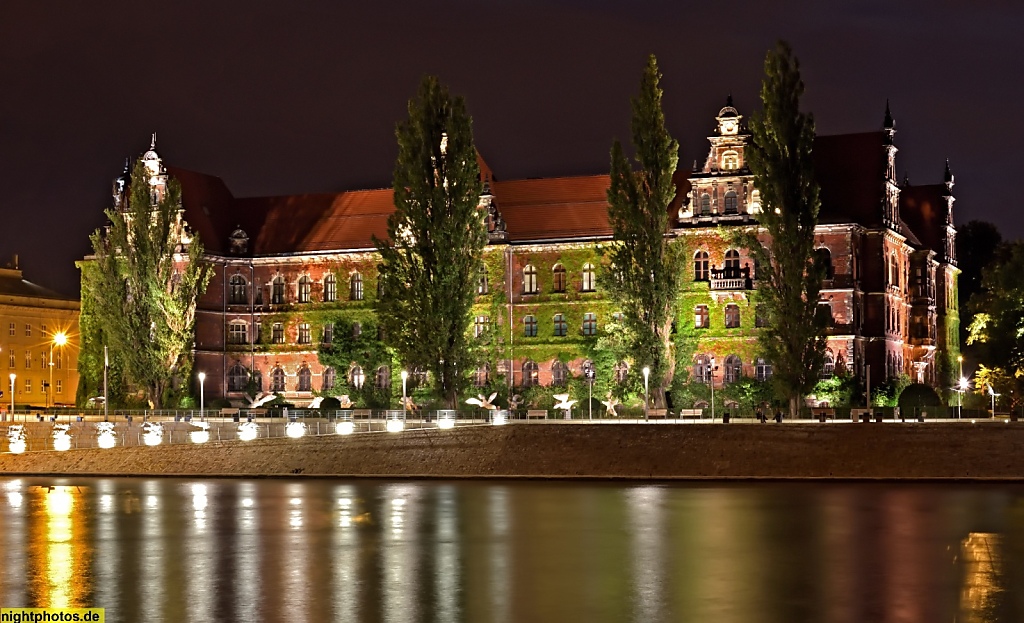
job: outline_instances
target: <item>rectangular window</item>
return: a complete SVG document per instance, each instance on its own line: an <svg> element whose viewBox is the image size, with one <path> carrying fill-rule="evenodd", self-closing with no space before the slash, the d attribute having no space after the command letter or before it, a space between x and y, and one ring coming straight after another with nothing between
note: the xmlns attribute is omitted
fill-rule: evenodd
<svg viewBox="0 0 1024 623"><path fill-rule="evenodd" d="M247 325L243 322L233 322L229 325L228 344L247 344Z"/></svg>
<svg viewBox="0 0 1024 623"><path fill-rule="evenodd" d="M274 323L272 327L272 340L274 344L284 344L284 328L282 323Z"/></svg>
<svg viewBox="0 0 1024 623"><path fill-rule="evenodd" d="M62 355L61 351L57 351L54 356L55 357L55 361L56 369L60 370L61 368L62 370Z"/></svg>
<svg viewBox="0 0 1024 623"><path fill-rule="evenodd" d="M322 343L325 345L330 345L333 341L333 323L328 323L324 325L323 334L323 339Z"/></svg>
<svg viewBox="0 0 1024 623"><path fill-rule="evenodd" d="M537 333L537 320L535 316L531 315L527 315L524 319L524 337L536 337Z"/></svg>
<svg viewBox="0 0 1024 623"><path fill-rule="evenodd" d="M62 380L57 378L56 383L56 393L58 394L62 394Z"/></svg>
<svg viewBox="0 0 1024 623"><path fill-rule="evenodd" d="M41 326L41 333L43 337L46 337L47 333L47 325L43 324Z"/></svg>
<svg viewBox="0 0 1024 623"><path fill-rule="evenodd" d="M596 326L597 328L596 314L592 313L585 313L583 323L583 335L588 336L596 335Z"/></svg>
<svg viewBox="0 0 1024 623"><path fill-rule="evenodd" d="M31 337L32 333L32 329L31 324L25 324L25 336L27 337Z"/></svg>
<svg viewBox="0 0 1024 623"><path fill-rule="evenodd" d="M15 356L15 352L13 350L9 352L9 368L15 368L16 366Z"/></svg>
<svg viewBox="0 0 1024 623"><path fill-rule="evenodd" d="M298 329L298 337L297 344L311 344L311 338L310 325L307 323L300 323Z"/></svg>
<svg viewBox="0 0 1024 623"><path fill-rule="evenodd" d="M478 338L483 335L486 331L489 323L489 318L486 316L476 316L474 323L474 337Z"/></svg>
<svg viewBox="0 0 1024 623"><path fill-rule="evenodd" d="M25 379L24 388L24 392L29 395L32 391L32 383L31 379Z"/></svg>
<svg viewBox="0 0 1024 623"><path fill-rule="evenodd" d="M558 337L562 337L566 336L567 332L567 323L563 314L556 314L553 319L554 327L554 335Z"/></svg>
<svg viewBox="0 0 1024 623"><path fill-rule="evenodd" d="M16 327L15 323L11 322L9 325L9 336L15 336L16 332Z"/></svg>
<svg viewBox="0 0 1024 623"><path fill-rule="evenodd" d="M25 368L27 369L31 369L32 367L32 355L30 351L26 351L25 356Z"/></svg>

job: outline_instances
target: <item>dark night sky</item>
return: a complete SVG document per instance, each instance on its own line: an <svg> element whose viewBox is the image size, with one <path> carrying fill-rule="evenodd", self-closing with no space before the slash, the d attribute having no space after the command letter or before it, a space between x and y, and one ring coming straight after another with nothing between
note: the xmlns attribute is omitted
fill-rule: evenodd
<svg viewBox="0 0 1024 623"><path fill-rule="evenodd" d="M887 97L897 123L898 166L915 184L938 183L947 156L957 177L957 220L993 220L1009 238L1024 236L1024 222L1014 207L1018 189L1007 176L1020 167L1021 120L1024 2L992 0L768 2L762 0L704 3L594 0L510 1L293 2L185 0L166 2L10 1L0 3L0 258L19 253L28 280L77 295L75 260L88 252L88 234L103 223L111 179L119 173L125 156L141 154L154 130L165 162L221 176L237 197L389 186L395 153L393 130L423 74L434 73L467 100L474 119L477 145L499 179L605 172L612 138L628 138L629 97L636 91L645 54L656 52L664 75L666 118L682 146L681 164L703 159L714 116L730 91L743 115L756 107L764 54L779 37L790 41L802 63L806 109L815 112L819 134L879 130Z"/></svg>

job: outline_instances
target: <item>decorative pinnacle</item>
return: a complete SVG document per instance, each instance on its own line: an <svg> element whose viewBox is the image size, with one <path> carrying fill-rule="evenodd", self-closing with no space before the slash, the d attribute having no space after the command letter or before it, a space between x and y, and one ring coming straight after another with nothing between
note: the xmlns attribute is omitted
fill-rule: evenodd
<svg viewBox="0 0 1024 623"><path fill-rule="evenodd" d="M730 92L727 97L726 106L729 107L733 107L733 98Z"/></svg>
<svg viewBox="0 0 1024 623"><path fill-rule="evenodd" d="M151 145L150 150L154 150L155 152L155 148L157 137L157 133L153 131L151 138Z"/></svg>
<svg viewBox="0 0 1024 623"><path fill-rule="evenodd" d="M890 111L889 99L887 99L886 103L886 107L884 125L884 129L889 130L894 130L895 123Z"/></svg>

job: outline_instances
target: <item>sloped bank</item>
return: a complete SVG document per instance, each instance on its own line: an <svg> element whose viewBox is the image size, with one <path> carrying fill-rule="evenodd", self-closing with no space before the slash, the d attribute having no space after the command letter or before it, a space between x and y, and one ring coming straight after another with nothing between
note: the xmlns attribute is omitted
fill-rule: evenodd
<svg viewBox="0 0 1024 623"><path fill-rule="evenodd" d="M381 434L315 437L152 447L134 447L0 455L0 472L15 474L276 476L506 477L681 479L807 478L1024 479L1024 424L878 424L584 425L539 423Z"/></svg>

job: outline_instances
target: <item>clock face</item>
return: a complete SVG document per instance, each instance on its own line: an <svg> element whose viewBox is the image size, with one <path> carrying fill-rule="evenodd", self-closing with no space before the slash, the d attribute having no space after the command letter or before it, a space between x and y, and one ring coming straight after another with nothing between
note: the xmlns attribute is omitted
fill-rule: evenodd
<svg viewBox="0 0 1024 623"><path fill-rule="evenodd" d="M722 121L722 134L735 134L737 130L737 124L734 120Z"/></svg>

